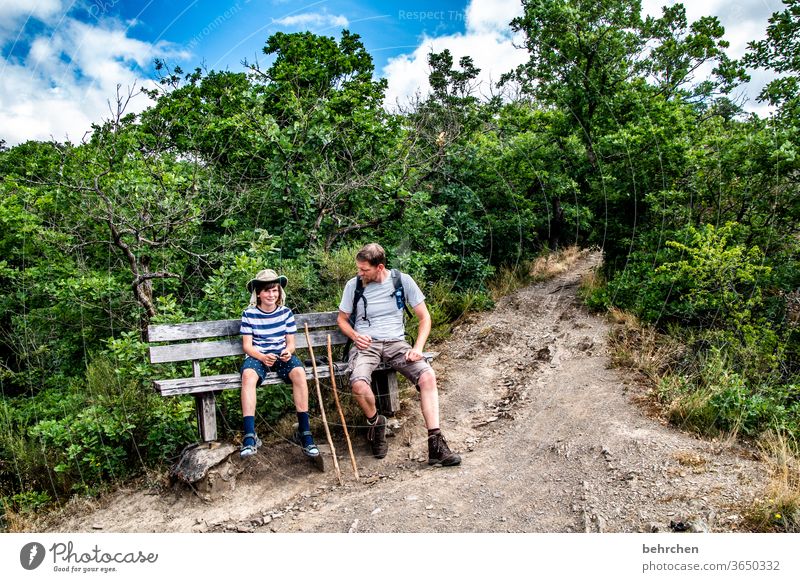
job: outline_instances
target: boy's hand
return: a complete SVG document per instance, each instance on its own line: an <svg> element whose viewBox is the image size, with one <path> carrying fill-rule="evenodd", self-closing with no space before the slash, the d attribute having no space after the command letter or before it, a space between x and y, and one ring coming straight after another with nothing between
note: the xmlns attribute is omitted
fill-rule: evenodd
<svg viewBox="0 0 800 582"><path fill-rule="evenodd" d="M277 359L277 355L270 353L271 354L266 354L264 355L264 359L262 361L265 365L270 366L271 366L275 363Z"/></svg>
<svg viewBox="0 0 800 582"><path fill-rule="evenodd" d="M280 359L284 362L288 362L291 358L292 354L288 350L284 350L280 355Z"/></svg>

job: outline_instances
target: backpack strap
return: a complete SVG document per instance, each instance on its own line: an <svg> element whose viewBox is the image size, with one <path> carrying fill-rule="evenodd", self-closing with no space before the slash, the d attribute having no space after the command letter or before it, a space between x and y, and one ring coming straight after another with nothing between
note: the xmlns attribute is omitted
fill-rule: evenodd
<svg viewBox="0 0 800 582"><path fill-rule="evenodd" d="M366 320L367 301L364 295L364 286L361 277L356 276L356 286L354 292L352 307L349 318L349 323L354 328L356 320L357 304L360 299L364 305L364 317Z"/></svg>
<svg viewBox="0 0 800 582"><path fill-rule="evenodd" d="M397 302L398 309L403 308L409 317L413 317L411 312L408 307L401 278L401 272L396 269L391 269L391 275L395 290L394 294Z"/></svg>
<svg viewBox="0 0 800 582"><path fill-rule="evenodd" d="M356 279L356 286L354 292L352 307L348 320L351 327L355 328L357 305L359 300L363 301L364 307L364 318L366 318L367 301L364 295L364 286L361 278L357 274ZM353 341L348 338L343 348L343 359L347 360Z"/></svg>

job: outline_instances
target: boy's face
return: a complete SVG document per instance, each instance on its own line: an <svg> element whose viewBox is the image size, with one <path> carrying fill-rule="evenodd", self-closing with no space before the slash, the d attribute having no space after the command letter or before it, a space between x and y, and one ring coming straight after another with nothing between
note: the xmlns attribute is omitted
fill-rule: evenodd
<svg viewBox="0 0 800 582"><path fill-rule="evenodd" d="M358 274L361 279L363 284L366 285L372 282L381 282L383 279L383 273L385 270L385 265L381 264L377 266L372 266L368 261L356 261L358 270Z"/></svg>
<svg viewBox="0 0 800 582"><path fill-rule="evenodd" d="M277 302L280 296L280 290L278 285L274 285L263 289L257 294L258 300L258 304L261 306L274 306Z"/></svg>

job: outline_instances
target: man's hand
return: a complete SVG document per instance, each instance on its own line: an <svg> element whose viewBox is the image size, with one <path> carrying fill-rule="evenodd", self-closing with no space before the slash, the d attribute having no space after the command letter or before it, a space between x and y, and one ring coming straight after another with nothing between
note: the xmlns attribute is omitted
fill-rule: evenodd
<svg viewBox="0 0 800 582"><path fill-rule="evenodd" d="M405 357L406 361L413 362L419 361L424 357L421 351L415 348L413 348L406 352Z"/></svg>
<svg viewBox="0 0 800 582"><path fill-rule="evenodd" d="M371 345L372 340L371 336L367 335L355 334L355 343L357 348L361 350L366 349Z"/></svg>

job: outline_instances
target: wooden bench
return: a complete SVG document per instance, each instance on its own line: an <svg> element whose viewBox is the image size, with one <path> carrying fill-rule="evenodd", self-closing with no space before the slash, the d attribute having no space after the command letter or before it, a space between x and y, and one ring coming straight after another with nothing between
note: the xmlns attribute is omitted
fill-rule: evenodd
<svg viewBox="0 0 800 582"><path fill-rule="evenodd" d="M188 378L154 380L154 389L163 396L190 395L195 397L197 418L200 440L206 442L217 440L216 408L215 403L216 394L224 390L241 389L241 378L238 371L243 356L242 341L239 333L240 319L176 324L152 325L148 327L149 355L152 364L192 361L193 376ZM338 311L317 313L297 314L295 318L297 325L296 346L298 350L308 348L304 329L307 322L315 357L327 356L327 340L329 333L333 347L343 346L347 339L336 326ZM372 386L379 408L383 414L392 416L400 407L396 372L382 364L373 375ZM237 356L236 373L202 376L201 365L203 359ZM309 364L306 368L310 396L314 394L313 369ZM277 374L270 373L261 386L283 383ZM330 378L329 366L317 364L318 378ZM347 362L335 362L336 375L346 376ZM338 388L349 391L349 384L336 383ZM435 354L425 353L426 358L431 359ZM334 349L334 358L339 350Z"/></svg>

